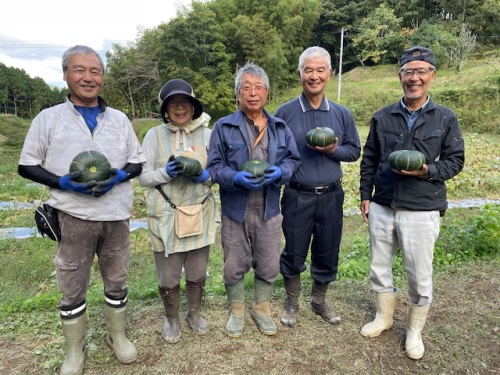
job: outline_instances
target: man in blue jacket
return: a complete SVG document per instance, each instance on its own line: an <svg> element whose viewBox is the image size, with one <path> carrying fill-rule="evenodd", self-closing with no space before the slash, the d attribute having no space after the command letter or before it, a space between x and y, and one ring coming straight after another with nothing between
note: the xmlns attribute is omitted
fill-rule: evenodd
<svg viewBox="0 0 500 375"><path fill-rule="evenodd" d="M400 59L399 78L404 94L401 100L379 111L373 115L367 140L363 150L360 185L361 203L361 212L369 227L371 262L370 279L376 295L377 312L374 321L367 324L360 331L364 337L375 337L392 327L397 289L393 286L392 265L397 248L401 248L408 280L410 304L405 346L407 357L420 360L424 354L421 332L425 324L432 299L432 267L434 247L440 228L440 216L447 208L445 181L455 176L462 170L464 162L464 143L456 114L450 110L433 102L427 93L430 85L436 77L436 66L434 53L428 48L416 46L404 51ZM426 162L417 171L393 170L388 163L388 157L394 150L418 150L424 154Z"/></svg>
<svg viewBox="0 0 500 375"><path fill-rule="evenodd" d="M221 232L224 257L223 281L226 289L230 311L230 316L227 325L227 334L231 337L239 337L243 331L245 310L245 297L244 276L252 267L254 272L254 301L251 311L251 315L259 329L266 335L275 335L276 327L271 316L270 303L274 285L279 273L279 259L282 217L279 204L281 186L288 183L300 161L294 137L284 121L270 115L264 108L267 103L269 80L265 70L252 63L248 63L238 71L235 81L235 91L240 110L217 121L214 126L210 142L208 163L207 167L213 180L219 184L222 216L222 228ZM262 176L256 178L248 172L239 170L243 163L254 158L265 160L271 165Z"/></svg>

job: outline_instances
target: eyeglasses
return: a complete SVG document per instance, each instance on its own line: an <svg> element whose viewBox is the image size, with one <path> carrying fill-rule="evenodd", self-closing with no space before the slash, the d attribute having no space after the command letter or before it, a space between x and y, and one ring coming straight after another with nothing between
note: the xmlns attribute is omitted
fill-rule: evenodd
<svg viewBox="0 0 500 375"><path fill-rule="evenodd" d="M191 101L189 99L185 98L185 99L176 100L172 100L168 101L167 106L167 107L172 108L174 108L178 106L179 105L183 107L187 107L187 106L191 105Z"/></svg>
<svg viewBox="0 0 500 375"><path fill-rule="evenodd" d="M419 76L425 76L435 70L434 68L430 67L426 68L408 68L400 69L400 74L405 77L412 77L415 73Z"/></svg>
<svg viewBox="0 0 500 375"><path fill-rule="evenodd" d="M267 89L266 88L266 87L262 85L245 85L242 87L242 91L247 93L251 92L252 88L255 92L261 92Z"/></svg>

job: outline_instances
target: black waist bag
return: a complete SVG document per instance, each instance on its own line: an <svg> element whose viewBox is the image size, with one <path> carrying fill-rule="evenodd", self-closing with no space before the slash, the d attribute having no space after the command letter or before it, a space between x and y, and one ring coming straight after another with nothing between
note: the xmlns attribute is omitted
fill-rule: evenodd
<svg viewBox="0 0 500 375"><path fill-rule="evenodd" d="M51 206L47 204L43 204L37 208L34 217L36 222L38 231L42 236L46 235L51 239L55 241L60 241L61 237L61 233L58 219L57 210Z"/></svg>

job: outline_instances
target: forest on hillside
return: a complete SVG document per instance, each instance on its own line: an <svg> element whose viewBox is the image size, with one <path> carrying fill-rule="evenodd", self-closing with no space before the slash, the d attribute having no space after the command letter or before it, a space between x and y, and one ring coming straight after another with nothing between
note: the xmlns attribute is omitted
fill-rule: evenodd
<svg viewBox="0 0 500 375"><path fill-rule="evenodd" d="M296 84L296 71L298 58L303 49L312 45L321 45L332 54L332 66L338 73L341 56L343 72L361 65L395 64L402 50L411 45L423 45L434 49L439 67L452 67L458 70L471 53L483 54L496 45L500 37L500 0L409 0L404 2L392 0L193 0L190 8L179 8L175 18L154 28L140 30L135 41L125 45L115 44L107 54L107 73L103 95L111 106L121 109L131 118L156 117L157 94L164 83L171 78L183 78L193 84L197 96L210 109L213 119L234 111L234 76L237 69L249 60L263 67L269 76L271 100L285 90ZM40 109L63 101L68 91L50 87L39 78L31 79L23 70L7 67L0 63L0 102L3 113L15 114L24 118L33 118Z"/></svg>

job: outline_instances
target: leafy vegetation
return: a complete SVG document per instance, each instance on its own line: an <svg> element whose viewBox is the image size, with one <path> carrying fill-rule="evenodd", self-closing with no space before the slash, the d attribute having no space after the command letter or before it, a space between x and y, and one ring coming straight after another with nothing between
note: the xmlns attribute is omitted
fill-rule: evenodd
<svg viewBox="0 0 500 375"><path fill-rule="evenodd" d="M441 228L441 233L436 244L434 256L435 272L447 272L450 266L456 267L470 261L481 259L488 259L498 257L498 250L500 246L500 205L485 205L472 213L464 211L451 213L448 211L447 215L452 215L451 219L445 218ZM355 236L352 242L351 249L345 256L345 260L339 265L339 278L361 279L367 276L370 270L369 253L369 244L365 234ZM395 259L393 270L395 276L400 278L405 276L403 259L399 251Z"/></svg>
<svg viewBox="0 0 500 375"><path fill-rule="evenodd" d="M52 260L54 253L54 242L46 238L34 237L15 241L7 238L0 239L0 267L3 271L0 277L0 317L23 311L27 312L42 309L53 309L59 297L56 287L55 275ZM487 205L477 209L455 209L448 212L443 220L441 234L436 245L434 263L436 272L447 272L451 266L457 267L473 260L497 258L500 244L500 205ZM342 246L339 273L339 280L347 279L351 280L365 279L369 273L369 248L367 228L360 224L360 216L350 216L345 218L345 232ZM142 299L156 298L157 294L155 268L151 254L148 234L146 229L139 229L131 233L132 255L129 282L131 286L131 298ZM208 269L207 294L213 296L224 296L225 292L222 283L222 249L219 241L213 245ZM97 263L92 268L92 282L87 296L90 302L101 302L103 288ZM397 254L394 271L395 277L404 277L405 272L401 255ZM303 281L311 283L308 273L304 273ZM247 277L247 285L252 286L251 278Z"/></svg>
<svg viewBox="0 0 500 375"><path fill-rule="evenodd" d="M490 51L494 44L482 35L484 29L480 17L487 14L493 18L500 16L495 12L491 13L476 0L462 4L439 1L401 3L397 1L298 0L291 2L287 0L216 0L208 2L193 1L191 10L181 9L177 18L152 30L145 30L138 38L135 44L125 48L118 46L108 54L109 77L108 94L117 99L116 94L128 103L124 108L133 118L157 111L155 98L162 84L169 79L181 77L192 83L196 94L206 106L210 116L217 118L234 110L234 96L231 92L235 70L249 60L253 61L263 67L270 77L270 96L273 101L295 83L298 58L303 49L311 45L321 45L331 53L333 68L339 72L341 38L345 39L345 47L342 52L343 69L346 73L359 66L396 63L403 49L412 44L422 44L432 48L436 52L439 68L463 66L468 58L462 53L457 53L458 47L464 45L465 36L474 36L474 45L468 44L470 54L477 42L477 52Z"/></svg>
<svg viewBox="0 0 500 375"><path fill-rule="evenodd" d="M445 225L442 228L443 233L436 247L436 261L440 264L449 264L466 260L492 256L496 256L500 245L500 205L486 205L481 208L477 214L472 217L465 218L458 218L452 222Z"/></svg>
<svg viewBox="0 0 500 375"><path fill-rule="evenodd" d="M152 29L142 30L137 36L136 41L125 46L117 44L107 54L107 74L103 95L111 106L121 109L132 118L151 118L158 115L157 93L168 79L181 77L193 84L196 95L205 105L209 114L215 119L233 111L235 107L233 88L235 71L246 62L250 60L262 66L270 77L270 98L275 101L295 85L298 58L303 49L312 45L321 45L331 53L334 70L338 72L342 60L342 71L348 72L361 66L395 65L402 50L410 45L420 44L432 48L436 54L439 70L443 69L462 70L468 61L496 51L500 32L499 0L446 1L442 0L421 1L367 0L214 0L210 1L194 0L191 9L180 8L177 17ZM43 107L64 101L67 90L51 89L40 78L30 79L22 70L10 68L0 64L0 101L4 113L15 114L24 118L33 118ZM465 100L482 96L480 90L461 93ZM498 98L498 68L490 93ZM475 113L471 113L463 122L474 121ZM340 45L345 45L341 58Z"/></svg>

